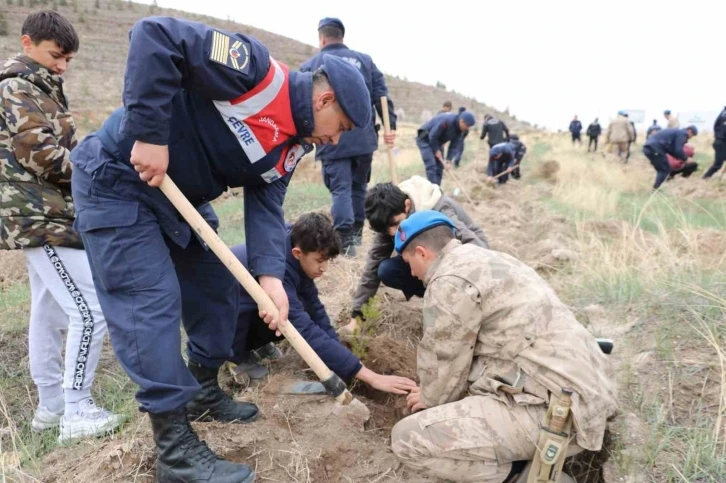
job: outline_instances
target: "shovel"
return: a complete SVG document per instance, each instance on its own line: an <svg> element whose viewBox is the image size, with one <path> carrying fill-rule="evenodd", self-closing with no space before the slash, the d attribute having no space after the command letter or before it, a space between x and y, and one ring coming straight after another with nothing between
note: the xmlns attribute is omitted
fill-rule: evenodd
<svg viewBox="0 0 726 483"><path fill-rule="evenodd" d="M273 302L247 270L187 199L167 174L159 187L187 222L191 226L238 280L262 310L279 318L279 311ZM340 404L347 405L352 401L352 396L341 379L329 369L318 355L290 322L285 320L285 324L277 328L315 373L328 393L335 397Z"/></svg>

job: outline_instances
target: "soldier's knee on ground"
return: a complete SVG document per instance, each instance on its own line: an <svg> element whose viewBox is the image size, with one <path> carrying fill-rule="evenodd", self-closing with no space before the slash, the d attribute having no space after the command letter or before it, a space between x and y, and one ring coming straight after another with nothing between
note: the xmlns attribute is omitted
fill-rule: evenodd
<svg viewBox="0 0 726 483"><path fill-rule="evenodd" d="M421 440L420 434L421 428L416 417L409 416L396 423L391 432L391 448L394 454L403 462L409 464L413 464L427 457L427 454L421 450L415 442Z"/></svg>

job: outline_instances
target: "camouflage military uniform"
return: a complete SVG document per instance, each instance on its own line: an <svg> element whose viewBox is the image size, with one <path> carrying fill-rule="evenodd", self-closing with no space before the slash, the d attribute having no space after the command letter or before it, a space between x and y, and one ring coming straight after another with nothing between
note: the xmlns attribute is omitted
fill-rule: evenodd
<svg viewBox="0 0 726 483"><path fill-rule="evenodd" d="M392 450L406 464L437 477L460 481L501 482L510 472L512 462L533 459L539 427L552 394L559 394L562 386L574 389L572 409L576 434L569 454L584 448L595 451L601 448L607 418L614 413L616 406L615 386L607 374L607 362L594 339L544 281L530 268L508 255L452 240L426 272L423 322L424 336L418 348L417 362L422 402L430 408L405 418L392 429Z"/></svg>
<svg viewBox="0 0 726 483"><path fill-rule="evenodd" d="M72 228L75 215L70 193L71 166L70 151L76 144L75 127L62 86L62 79L25 56L18 56L8 60L0 70L0 249L16 249L41 246L45 244L74 248L82 248L80 237Z"/></svg>

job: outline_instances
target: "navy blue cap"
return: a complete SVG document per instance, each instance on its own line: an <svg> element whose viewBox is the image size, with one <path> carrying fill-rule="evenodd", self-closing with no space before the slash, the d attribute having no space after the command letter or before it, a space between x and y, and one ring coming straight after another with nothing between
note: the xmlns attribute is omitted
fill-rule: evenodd
<svg viewBox="0 0 726 483"><path fill-rule="evenodd" d="M697 135L698 133L698 128L694 125L690 125L685 129L688 129L692 131L694 135Z"/></svg>
<svg viewBox="0 0 726 483"><path fill-rule="evenodd" d="M464 121L466 125L470 127L474 125L475 123L475 116L469 111L465 111L460 114L460 119Z"/></svg>
<svg viewBox="0 0 726 483"><path fill-rule="evenodd" d="M398 253L402 254L409 242L415 238L419 234L437 226L445 225L451 227L453 234L455 229L453 222L445 215L437 211L431 210L416 212L400 223L394 239L395 248Z"/></svg>
<svg viewBox="0 0 726 483"><path fill-rule="evenodd" d="M671 111L669 110L665 110L664 113L664 115L670 115L671 113Z"/></svg>
<svg viewBox="0 0 726 483"><path fill-rule="evenodd" d="M626 111L620 110L619 112L618 110L618 115L627 117L627 115Z"/></svg>
<svg viewBox="0 0 726 483"><path fill-rule="evenodd" d="M334 55L324 54L321 68L327 75L336 97L338 103L348 118L359 128L365 128L371 122L371 101L369 92L362 74L355 66Z"/></svg>
<svg viewBox="0 0 726 483"><path fill-rule="evenodd" d="M342 21L337 18L326 17L319 21L318 30L324 27L328 26L335 27L341 30L344 36L345 32L345 29Z"/></svg>

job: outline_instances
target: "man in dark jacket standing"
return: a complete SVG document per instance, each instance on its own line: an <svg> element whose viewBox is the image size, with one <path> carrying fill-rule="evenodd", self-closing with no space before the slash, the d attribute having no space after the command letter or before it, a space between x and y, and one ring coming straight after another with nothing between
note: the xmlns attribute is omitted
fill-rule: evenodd
<svg viewBox="0 0 726 483"><path fill-rule="evenodd" d="M572 136L572 140L573 146L577 142L581 144L581 139L582 123L579 121L577 116L575 115L569 126L569 130Z"/></svg>
<svg viewBox="0 0 726 483"><path fill-rule="evenodd" d="M506 125L500 120L495 118L487 113L484 119L484 123L482 128L482 132L480 136L481 141L488 135L488 142L490 149L495 145L509 140L509 131Z"/></svg>
<svg viewBox="0 0 726 483"><path fill-rule="evenodd" d="M322 162L323 180L332 196L332 212L335 229L340 238L344 256L355 256L355 246L360 244L365 219L364 206L368 183L370 179L373 154L377 149L378 142L373 115L368 126L343 133L337 145L316 145L316 158ZM336 56L356 67L363 76L373 105L382 119L383 113L380 98L389 95L384 76L378 69L370 56L350 49L344 43L345 27L338 18L324 18L318 24L320 52L303 64L300 69L302 72L313 71L321 66L325 55ZM396 119L393 103L388 99L388 109L392 133L384 137L387 144L392 146L395 139Z"/></svg>
<svg viewBox="0 0 726 483"><path fill-rule="evenodd" d="M193 206L216 229L219 223L210 203L230 187L244 187L244 222L250 272L279 310L279 315L264 317L273 331L288 318L288 300L283 284L285 269L285 221L282 207L289 182L300 158L318 145L337 142L343 131L369 126L372 103L362 75L353 65L335 56L326 56L324 66L312 73L295 72L271 57L265 45L249 36L174 17L149 17L139 20L131 30L123 96L124 106L114 111L99 130L87 136L70 155L73 163L72 190L78 211L75 226L81 233L115 353L122 367L139 388L136 397L143 411L149 413L157 452L156 473L158 481L253 482L254 474L249 467L220 459L192 430L188 418L237 423L253 421L259 414L256 405L232 400L218 385L218 371L229 357L238 307L239 284L218 257L206 246L159 188L167 172ZM181 354L181 321L188 336L187 363Z"/></svg>
<svg viewBox="0 0 726 483"><path fill-rule="evenodd" d="M646 134L646 138L649 138L652 134L661 130L661 126L658 125L657 120L653 119L653 123L647 130Z"/></svg>
<svg viewBox="0 0 726 483"><path fill-rule="evenodd" d="M588 149L588 153L593 147L592 151L595 152L597 151L598 143L598 139L602 132L601 124L600 126L599 122L597 117L587 128L587 134L589 138Z"/></svg>
<svg viewBox="0 0 726 483"><path fill-rule="evenodd" d="M726 106L717 118L714 124L714 133L715 139L713 146L715 153L715 157L713 165L707 170L703 177L705 179L709 178L718 172L723 166L726 161Z"/></svg>
<svg viewBox="0 0 726 483"><path fill-rule="evenodd" d="M697 127L692 125L684 129L674 129L670 128L659 131L647 139L643 148L643 152L650 161L657 173L654 189L658 189L671 173L671 169L666 155L671 155L676 159L685 162L689 159L684 151L684 147L688 140L698 134Z"/></svg>

